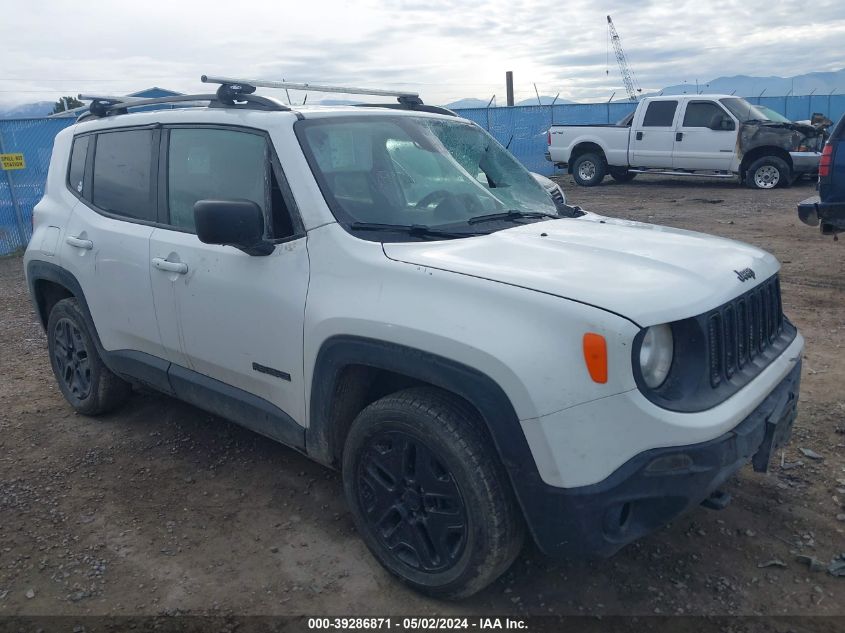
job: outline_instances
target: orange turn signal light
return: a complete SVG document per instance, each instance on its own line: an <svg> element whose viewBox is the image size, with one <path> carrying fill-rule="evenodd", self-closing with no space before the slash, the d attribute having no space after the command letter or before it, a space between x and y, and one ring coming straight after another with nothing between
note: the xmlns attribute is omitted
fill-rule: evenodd
<svg viewBox="0 0 845 633"><path fill-rule="evenodd" d="M607 346L605 338L601 335L594 333L586 333L583 337L583 350L585 362L589 373L594 382L603 384L607 382L608 378Z"/></svg>

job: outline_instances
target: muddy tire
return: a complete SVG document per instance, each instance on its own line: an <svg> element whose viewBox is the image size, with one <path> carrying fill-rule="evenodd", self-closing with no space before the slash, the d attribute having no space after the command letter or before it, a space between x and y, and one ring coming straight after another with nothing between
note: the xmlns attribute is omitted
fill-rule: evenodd
<svg viewBox="0 0 845 633"><path fill-rule="evenodd" d="M86 415L98 415L112 410L123 404L131 394L131 385L111 372L102 362L78 302L77 298L66 298L56 303L50 313L47 326L48 349L52 368L62 394L75 410Z"/></svg>
<svg viewBox="0 0 845 633"><path fill-rule="evenodd" d="M754 189L772 189L778 187L785 187L790 185L792 181L792 176L791 171L787 163L782 159L775 156L765 156L754 161L749 167L746 173L745 182L748 187Z"/></svg>
<svg viewBox="0 0 845 633"><path fill-rule="evenodd" d="M358 531L377 560L391 573L416 590L438 598L460 599L478 592L504 573L522 549L525 529L507 475L477 413L462 400L440 390L426 387L408 389L387 396L366 407L354 421L345 444L342 467L345 492Z"/></svg>
<svg viewBox="0 0 845 633"><path fill-rule="evenodd" d="M582 186L589 187L598 185L603 181L606 171L605 161L602 156L595 153L585 153L576 158L572 165L572 176L576 183Z"/></svg>
<svg viewBox="0 0 845 633"><path fill-rule="evenodd" d="M629 182L633 180L637 175L635 172L631 172L626 169L614 168L611 167L609 171L612 178L616 181L622 183Z"/></svg>

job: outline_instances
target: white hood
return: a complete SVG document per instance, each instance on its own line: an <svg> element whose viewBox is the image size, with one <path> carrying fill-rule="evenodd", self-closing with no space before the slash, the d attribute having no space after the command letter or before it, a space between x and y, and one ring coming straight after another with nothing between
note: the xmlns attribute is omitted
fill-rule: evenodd
<svg viewBox="0 0 845 633"><path fill-rule="evenodd" d="M478 237L432 242L384 243L385 255L394 260L468 275L527 288L596 306L621 315L642 326L672 321L696 315L718 306L753 287L778 271L780 265L771 254L746 244L693 232L587 214L581 218L536 222ZM753 270L756 278L741 282L737 272L749 268Z"/></svg>

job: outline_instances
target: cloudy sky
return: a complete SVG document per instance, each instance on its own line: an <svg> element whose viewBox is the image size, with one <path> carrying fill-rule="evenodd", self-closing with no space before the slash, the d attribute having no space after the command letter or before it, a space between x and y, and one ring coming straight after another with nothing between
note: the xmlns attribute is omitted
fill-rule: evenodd
<svg viewBox="0 0 845 633"><path fill-rule="evenodd" d="M0 105L55 99L58 95L85 92L122 94L154 85L182 91L200 91L199 77L202 73L415 90L429 103L443 103L464 97L504 99L504 72L514 70L517 100L533 96L535 81L541 93L574 100L607 99L614 90L624 94L618 68L608 43L605 14L611 13L632 67L644 90L735 74L784 76L845 68L845 3L841 0L788 1L774 0L676 0L669 2L537 2L529 0L308 0L244 0L217 2L207 0L73 1L25 0L6 11L0 25Z"/></svg>

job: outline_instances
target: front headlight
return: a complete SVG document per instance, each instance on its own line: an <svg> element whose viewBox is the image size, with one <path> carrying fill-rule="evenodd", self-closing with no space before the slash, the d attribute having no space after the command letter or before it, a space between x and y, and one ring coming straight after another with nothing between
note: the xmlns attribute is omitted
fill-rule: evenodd
<svg viewBox="0 0 845 633"><path fill-rule="evenodd" d="M674 349L673 337L671 328L667 323L647 328L641 344L639 358L641 372L645 383L649 388L654 389L662 385L668 374L672 364Z"/></svg>

